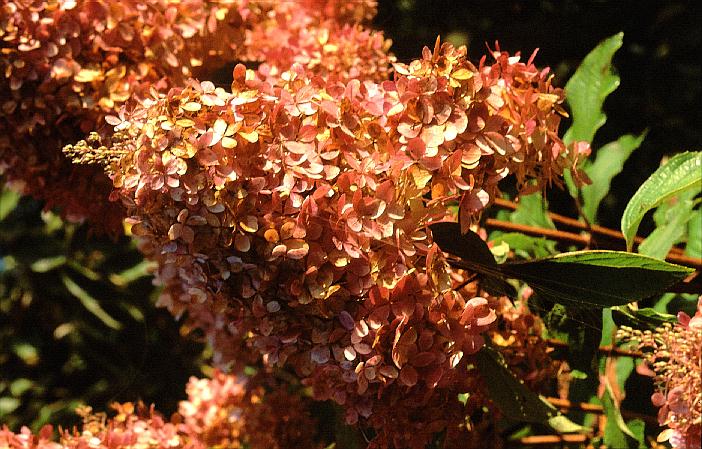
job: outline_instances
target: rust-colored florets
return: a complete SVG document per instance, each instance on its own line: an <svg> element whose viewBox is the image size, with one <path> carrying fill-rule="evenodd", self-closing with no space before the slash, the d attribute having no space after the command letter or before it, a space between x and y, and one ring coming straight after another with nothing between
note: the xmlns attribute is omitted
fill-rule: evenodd
<svg viewBox="0 0 702 449"><path fill-rule="evenodd" d="M217 363L242 360L258 352L268 366L291 366L313 389L316 399L332 399L345 406L349 423L362 419L379 430L378 442L398 439L397 417L390 418L373 398L387 398L383 403L402 402L406 407L404 425L413 430L412 447L420 447L452 420L440 420L432 426L412 422L425 407L456 408L456 419L462 419L456 396L474 375L459 367L484 344L481 334L495 322L497 300L470 286L454 291L463 275L450 269L425 227L433 221L457 218L450 206L458 202L468 224L498 193L497 182L510 173L545 184L572 164L573 158L556 135L561 92L550 87L547 73L500 53L495 64L475 67L466 60L464 51L445 44L408 65L395 64L395 81L352 80L343 82L334 76L322 77L298 63L278 77L260 79L256 72L237 66L231 93L204 81L145 101L115 121L119 144L105 146L115 153L127 153L110 167L117 194L131 213L132 232L140 237L142 252L159 263L158 278L166 286L160 302L178 316L186 310L193 323L204 330L215 347Z"/></svg>

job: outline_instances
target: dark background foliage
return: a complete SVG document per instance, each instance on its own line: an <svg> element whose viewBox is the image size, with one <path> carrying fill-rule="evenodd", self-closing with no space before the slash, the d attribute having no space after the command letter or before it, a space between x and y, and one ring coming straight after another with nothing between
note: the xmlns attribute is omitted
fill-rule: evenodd
<svg viewBox="0 0 702 449"><path fill-rule="evenodd" d="M167 416L176 410L178 401L185 397L184 386L190 376L201 375L203 345L182 336L180 327L166 310L154 307L156 291L140 255L127 237L114 241L89 235L89 227L64 223L57 215L41 211L41 203L24 197L12 208L17 196L3 191L0 200L0 330L0 422L17 431L21 425L29 425L35 430L47 423L68 426L79 423L74 411L77 405L90 405L97 411L107 411L111 402L143 401L147 404L155 403Z"/></svg>

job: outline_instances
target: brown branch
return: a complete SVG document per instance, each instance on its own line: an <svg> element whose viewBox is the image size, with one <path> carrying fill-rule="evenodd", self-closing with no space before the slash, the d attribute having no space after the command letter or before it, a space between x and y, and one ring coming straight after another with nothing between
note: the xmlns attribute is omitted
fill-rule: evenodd
<svg viewBox="0 0 702 449"><path fill-rule="evenodd" d="M546 397L545 399L551 404L559 409L584 411L584 412L593 414L602 415L605 413L604 408L600 405L588 403L572 402L566 399L562 399L553 397ZM637 418L642 420L649 424L655 426L659 425L656 417L627 410L620 410L623 417L633 419Z"/></svg>
<svg viewBox="0 0 702 449"><path fill-rule="evenodd" d="M586 246L590 243L591 239L588 237L564 231L548 229L532 226L508 222L495 219L489 218L485 220L485 226L488 227L510 232L517 232L533 236L544 237L563 242L567 242L576 244Z"/></svg>
<svg viewBox="0 0 702 449"><path fill-rule="evenodd" d="M556 445L564 443L585 443L592 437L582 434L566 434L562 435L534 435L520 438L517 442L521 445Z"/></svg>
<svg viewBox="0 0 702 449"><path fill-rule="evenodd" d="M593 237L559 230L554 230L508 222L495 219L489 218L485 220L485 226L492 228L510 232L519 232L527 235L550 238L557 241L570 243L583 246L590 246ZM666 258L667 261L695 268L699 270L702 269L702 259L695 258L671 252Z"/></svg>
<svg viewBox="0 0 702 449"><path fill-rule="evenodd" d="M589 225L578 220L569 217L554 213L548 211L548 216L553 222L561 224L565 226L583 231L608 237L617 240L625 241L625 239L622 233L616 230L594 224ZM496 206L511 210L516 210L519 205L515 202L499 198L494 203ZM683 255L684 250L678 247L673 247L669 252ZM634 242L637 246L645 239L640 236L636 236Z"/></svg>
<svg viewBox="0 0 702 449"><path fill-rule="evenodd" d="M598 348L598 352L608 355L613 356L626 356L636 358L643 358L644 354L639 351L634 351L626 350L611 346L607 345L608 346L601 346ZM549 345L555 347L564 348L568 348L568 343L555 339L548 339L544 341Z"/></svg>

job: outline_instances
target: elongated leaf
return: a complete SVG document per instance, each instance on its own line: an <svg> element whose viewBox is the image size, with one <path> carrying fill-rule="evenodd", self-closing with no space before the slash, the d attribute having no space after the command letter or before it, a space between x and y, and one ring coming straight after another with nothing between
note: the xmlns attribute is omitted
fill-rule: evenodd
<svg viewBox="0 0 702 449"><path fill-rule="evenodd" d="M572 305L595 307L608 307L625 304L661 293L670 286L683 279L694 270L641 255L617 251L582 251L567 253L533 261L497 264L486 243L475 233L460 234L460 224L443 222L430 225L433 238L442 250L461 259L462 265L495 281L506 278L518 279L527 283L540 294L556 303L563 302Z"/></svg>
<svg viewBox="0 0 702 449"><path fill-rule="evenodd" d="M536 291L551 298L555 301L594 307L609 307L623 304L649 297L662 292L668 287L683 279L694 270L648 257L624 252L599 250L565 253L548 258L529 262L519 262L500 265L499 269L502 274L525 281Z"/></svg>
<svg viewBox="0 0 702 449"><path fill-rule="evenodd" d="M637 449L641 447L645 448L643 429L639 420L629 422L634 425L635 433L624 420L612 397L611 388L608 386L602 400L602 404L607 418L604 434L604 442L607 447L626 449Z"/></svg>
<svg viewBox="0 0 702 449"><path fill-rule="evenodd" d="M546 424L560 432L565 433L583 431L582 427L574 423L560 413L540 396L528 388L516 378L506 364L501 354L488 347L484 347L476 355L476 365L487 382L490 398L507 418L515 421Z"/></svg>
<svg viewBox="0 0 702 449"><path fill-rule="evenodd" d="M66 257L62 255L39 259L30 265L30 269L35 272L42 273L48 272L55 269L65 265L66 261Z"/></svg>
<svg viewBox="0 0 702 449"><path fill-rule="evenodd" d="M20 198L20 194L10 190L5 189L0 192L0 222L4 219L14 210L18 203Z"/></svg>
<svg viewBox="0 0 702 449"><path fill-rule="evenodd" d="M619 33L603 41L587 55L581 64L565 86L566 98L570 106L573 119L572 125L564 135L564 142L568 144L574 141L581 141L592 142L596 132L606 121L606 117L602 110L602 106L607 96L619 86L620 78L612 72L611 61L614 54L623 44L623 33Z"/></svg>
<svg viewBox="0 0 702 449"><path fill-rule="evenodd" d="M619 326L627 326L639 329L648 329L652 330L663 325L665 323L675 324L678 321L675 315L659 312L651 308L633 309L626 305L624 306L619 306L611 308L612 314L612 318L615 324Z"/></svg>
<svg viewBox="0 0 702 449"><path fill-rule="evenodd" d="M631 250L638 227L646 213L659 205L664 201L689 189L700 189L702 185L702 152L685 152L675 156L653 173L641 186L629 202L623 214L621 228L627 243L627 249Z"/></svg>
<svg viewBox="0 0 702 449"><path fill-rule="evenodd" d="M702 258L702 209L695 209L693 216L688 223L688 241L685 250L685 254L692 257Z"/></svg>
<svg viewBox="0 0 702 449"><path fill-rule="evenodd" d="M660 259L664 259L673 246L684 238L688 230L687 224L693 216L693 209L696 203L692 198L696 192L692 190L688 190L676 198L675 204L669 205L666 202L657 209L655 215L657 227L639 246L637 250L641 254Z"/></svg>
<svg viewBox="0 0 702 449"><path fill-rule="evenodd" d="M97 299L96 299L74 281L67 275L63 274L61 277L63 283L69 292L79 300L87 310L99 319L107 326L113 329L118 330L122 328L122 324L110 316L100 305Z"/></svg>
<svg viewBox="0 0 702 449"><path fill-rule="evenodd" d="M633 151L639 147L645 137L646 132L638 136L630 135L625 135L597 150L594 162L585 161L583 169L593 183L581 188L582 212L586 219L591 223L596 222L597 211L601 202L609 192L612 179L622 171L624 164Z"/></svg>

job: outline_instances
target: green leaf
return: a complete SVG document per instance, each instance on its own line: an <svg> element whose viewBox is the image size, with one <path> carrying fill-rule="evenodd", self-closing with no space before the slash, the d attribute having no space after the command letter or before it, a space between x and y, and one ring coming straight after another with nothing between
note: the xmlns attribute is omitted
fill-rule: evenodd
<svg viewBox="0 0 702 449"><path fill-rule="evenodd" d="M607 96L619 86L620 78L612 72L611 61L614 54L623 44L623 33L618 33L602 42L588 54L565 86L566 98L570 106L573 119L573 123L565 134L563 139L566 144L576 141L592 142L596 132L606 121L606 116L602 110L602 106Z"/></svg>
<svg viewBox="0 0 702 449"><path fill-rule="evenodd" d="M697 258L702 258L702 209L696 209L688 223L688 241L685 250L686 255Z"/></svg>
<svg viewBox="0 0 702 449"><path fill-rule="evenodd" d="M528 388L519 380L512 373L501 354L490 347L483 347L475 356L477 368L485 379L491 399L507 419L523 422L546 424L558 431L563 433L583 431L582 427L572 422L562 415L544 399Z"/></svg>
<svg viewBox="0 0 702 449"><path fill-rule="evenodd" d="M430 225L434 242L444 251L461 259L457 266L467 268L483 275L494 284L504 278L518 279L527 283L539 294L555 302L564 302L574 305L593 307L608 307L624 304L646 298L663 292L666 288L683 279L694 270L637 254L615 251L581 251L562 254L532 261L497 264L486 243L475 233L460 234L460 224L443 222ZM506 288L509 284L503 283L495 289Z"/></svg>
<svg viewBox="0 0 702 449"><path fill-rule="evenodd" d="M27 390L31 389L34 383L31 379L23 378L18 378L10 383L10 393L15 397L19 397L23 395Z"/></svg>
<svg viewBox="0 0 702 449"><path fill-rule="evenodd" d="M476 365L484 378L489 381L486 382L491 399L505 416L509 419L521 422L544 423L550 418L556 415L551 407L542 401L537 394L529 389L515 377L500 354L491 348L483 347L476 355Z"/></svg>
<svg viewBox="0 0 702 449"><path fill-rule="evenodd" d="M645 132L638 136L625 135L597 150L594 162L586 160L582 168L591 180L592 184L581 187L582 212L587 221L591 223L596 222L597 211L601 202L609 192L612 179L622 171L625 162L633 151L638 148L646 136Z"/></svg>
<svg viewBox="0 0 702 449"><path fill-rule="evenodd" d="M17 205L21 196L20 194L11 190L7 189L3 189L0 193L0 221L4 220L15 208Z"/></svg>
<svg viewBox="0 0 702 449"><path fill-rule="evenodd" d="M564 305L559 303L553 304L553 297L545 296L538 293L529 300L544 304L552 303L550 309L543 317L548 333L549 338L554 338L563 342L567 343L566 358L570 368L587 373L596 370L595 364L598 345L601 337L602 317L601 309L584 308L573 304ZM582 380L589 379L586 375Z"/></svg>
<svg viewBox="0 0 702 449"><path fill-rule="evenodd" d="M118 273L113 273L109 275L109 280L115 285L119 287L125 287L131 283L142 277L150 276L151 274L149 270L155 267L152 262L144 260L133 266Z"/></svg>
<svg viewBox="0 0 702 449"><path fill-rule="evenodd" d="M0 418L11 413L21 405L21 403L19 399L12 397L0 397Z"/></svg>
<svg viewBox="0 0 702 449"><path fill-rule="evenodd" d="M548 206L546 201L539 192L520 197L517 204L517 209L509 215L509 219L512 223L516 223L548 229L557 229L548 215Z"/></svg>
<svg viewBox="0 0 702 449"><path fill-rule="evenodd" d="M35 272L40 273L45 273L53 270L64 265L66 262L66 257L62 255L50 257L40 259L35 261L30 265L30 269Z"/></svg>
<svg viewBox="0 0 702 449"><path fill-rule="evenodd" d="M616 325L623 326L623 325L639 329L647 329L652 330L657 328L666 323L672 324L677 323L677 318L673 315L659 312L651 308L645 308L636 310L627 305L612 307L612 317Z"/></svg>
<svg viewBox="0 0 702 449"><path fill-rule="evenodd" d="M122 328L122 324L113 318L100 306L99 301L92 296L69 277L64 274L61 277L63 283L69 292L79 300L87 310L99 319L107 326L113 329L118 330Z"/></svg>
<svg viewBox="0 0 702 449"><path fill-rule="evenodd" d="M604 434L604 442L607 447L626 449L638 449L643 443L643 435L639 424L635 422L638 435L633 432L625 422L620 411L616 406L611 396L611 392L608 385L603 398L602 403L607 419Z"/></svg>
<svg viewBox="0 0 702 449"><path fill-rule="evenodd" d="M624 212L621 223L621 229L627 243L627 249L631 250L638 227L646 213L659 205L664 201L689 189L700 189L702 185L702 152L684 152L676 155L652 174L641 186L629 202Z"/></svg>
<svg viewBox="0 0 702 449"><path fill-rule="evenodd" d="M516 232L504 233L500 231L494 231L490 236L490 241L497 245L504 243L508 244L510 248L518 256L525 259L532 258L541 258L550 256L556 253L556 242L542 237L535 237Z"/></svg>
<svg viewBox="0 0 702 449"><path fill-rule="evenodd" d="M668 287L683 279L695 270L644 256L625 252L597 250L566 253L539 260L527 262L518 262L497 266L503 275L525 281L538 293L551 298L556 302L565 302L573 304L598 307L608 307L629 303L661 293Z"/></svg>
<svg viewBox="0 0 702 449"><path fill-rule="evenodd" d="M670 250L673 246L684 238L688 230L687 224L693 216L693 209L697 203L692 198L697 193L693 190L689 190L678 196L673 204L669 204L670 201L664 203L659 206L654 215L657 225L656 229L639 245L637 251L641 254L664 260Z"/></svg>

